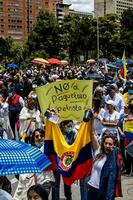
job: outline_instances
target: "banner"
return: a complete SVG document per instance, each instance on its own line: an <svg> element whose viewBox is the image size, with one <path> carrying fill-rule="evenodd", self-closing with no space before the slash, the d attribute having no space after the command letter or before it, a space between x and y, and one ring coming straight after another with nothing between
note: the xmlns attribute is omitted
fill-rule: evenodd
<svg viewBox="0 0 133 200"><path fill-rule="evenodd" d="M92 101L93 85L93 81L91 80L66 80L62 81L58 81L51 83L48 84L44 86L38 87L36 90L40 106L42 113L46 113L45 112L48 108L51 109L53 108L57 110L60 114L60 121L71 119L72 120L82 121L84 115L84 111L87 109L92 107Z"/></svg>

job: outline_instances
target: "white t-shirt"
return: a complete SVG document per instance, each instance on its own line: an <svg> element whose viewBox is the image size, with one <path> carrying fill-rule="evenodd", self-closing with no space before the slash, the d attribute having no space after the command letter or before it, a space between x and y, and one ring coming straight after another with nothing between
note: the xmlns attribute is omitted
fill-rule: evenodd
<svg viewBox="0 0 133 200"><path fill-rule="evenodd" d="M94 127L96 135L98 138L100 136L102 132L103 126L100 120L94 117ZM98 115L102 121L103 118L103 114L104 116L105 109L101 108L99 113Z"/></svg>
<svg viewBox="0 0 133 200"><path fill-rule="evenodd" d="M116 111L114 111L111 115L108 111L108 109L104 114L103 118L108 121L111 122L118 120L119 120L120 116L118 112ZM110 133L115 134L118 132L117 129L117 127L115 126L104 126L104 128L108 130Z"/></svg>
<svg viewBox="0 0 133 200"><path fill-rule="evenodd" d="M97 159L99 160L95 161L93 165L91 174L90 179L88 182L88 184L97 189L99 189L100 182L101 172L103 167L105 163L107 158L106 155L101 159Z"/></svg>

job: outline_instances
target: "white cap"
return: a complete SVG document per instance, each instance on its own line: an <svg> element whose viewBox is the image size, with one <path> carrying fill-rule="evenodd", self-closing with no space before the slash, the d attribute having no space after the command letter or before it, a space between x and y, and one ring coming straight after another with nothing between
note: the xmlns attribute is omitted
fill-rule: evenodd
<svg viewBox="0 0 133 200"><path fill-rule="evenodd" d="M112 100L108 100L107 102L106 100L106 104L107 104L111 105L115 107L115 105L113 101Z"/></svg>
<svg viewBox="0 0 133 200"><path fill-rule="evenodd" d="M35 85L34 83L32 86L33 89L37 87L36 83Z"/></svg>

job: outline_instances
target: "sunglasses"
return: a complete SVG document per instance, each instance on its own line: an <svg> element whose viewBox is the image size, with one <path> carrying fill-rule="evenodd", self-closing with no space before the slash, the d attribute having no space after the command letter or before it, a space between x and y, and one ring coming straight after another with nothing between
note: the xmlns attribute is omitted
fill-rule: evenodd
<svg viewBox="0 0 133 200"><path fill-rule="evenodd" d="M35 135L35 138L38 139L39 137L43 138L45 136L43 135Z"/></svg>

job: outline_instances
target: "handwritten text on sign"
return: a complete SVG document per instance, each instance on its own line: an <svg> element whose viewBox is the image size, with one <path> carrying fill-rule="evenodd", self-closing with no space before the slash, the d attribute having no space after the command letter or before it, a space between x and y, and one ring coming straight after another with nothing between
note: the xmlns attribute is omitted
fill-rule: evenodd
<svg viewBox="0 0 133 200"><path fill-rule="evenodd" d="M45 112L47 108L54 108L59 112L61 116L61 120L74 119L80 121L82 121L85 109L91 108L92 104L92 98L93 82L90 80L68 80L64 81L60 81L54 82L38 88L36 89L40 106L43 113Z"/></svg>

